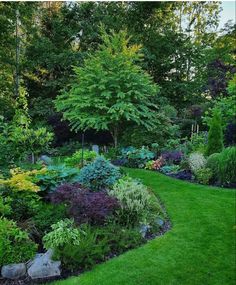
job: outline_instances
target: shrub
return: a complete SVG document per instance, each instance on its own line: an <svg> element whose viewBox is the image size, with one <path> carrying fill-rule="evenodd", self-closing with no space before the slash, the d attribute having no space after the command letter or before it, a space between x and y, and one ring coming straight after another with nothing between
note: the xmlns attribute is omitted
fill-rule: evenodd
<svg viewBox="0 0 236 285"><path fill-rule="evenodd" d="M200 168L202 169L198 169L195 173L195 175L196 179L199 183L208 185L213 174L212 173L211 169L209 168Z"/></svg>
<svg viewBox="0 0 236 285"><path fill-rule="evenodd" d="M206 167L210 169L211 169L212 173L212 177L214 181L219 180L219 167L220 157L220 153L215 153L211 155L210 155L207 160Z"/></svg>
<svg viewBox="0 0 236 285"><path fill-rule="evenodd" d="M71 202L70 210L69 211L70 215L74 218L77 223L85 223L83 222L94 224L100 224L104 223L107 218L113 214L115 210L119 208L118 205L117 199L110 196L104 192L98 192L80 191L76 197Z"/></svg>
<svg viewBox="0 0 236 285"><path fill-rule="evenodd" d="M57 186L66 182L70 182L72 183L77 181L79 177L79 173L78 169L65 166L64 164L60 164L58 165L52 165L48 166L46 172L38 175L36 176L37 182L37 183L40 187L41 190L44 191L50 192L54 190Z"/></svg>
<svg viewBox="0 0 236 285"><path fill-rule="evenodd" d="M66 214L66 210L64 205L53 205L48 203L42 202L41 201L36 208L37 210L33 217L32 218L33 222L41 236L50 231L51 229L51 225L56 223L63 219L65 219L67 215Z"/></svg>
<svg viewBox="0 0 236 285"><path fill-rule="evenodd" d="M200 169L205 167L206 163L206 159L204 158L203 154L197 152L190 154L190 155L188 159L190 168L193 173L194 173Z"/></svg>
<svg viewBox="0 0 236 285"><path fill-rule="evenodd" d="M215 111L209 125L210 129L209 128L208 141L207 149L206 151L207 155L210 155L214 153L218 153L221 152L224 146L223 143L223 134L221 122L221 114L217 111Z"/></svg>
<svg viewBox="0 0 236 285"><path fill-rule="evenodd" d="M162 152L162 156L165 161L169 164L179 164L183 157L183 153L180 151L168 151L163 153Z"/></svg>
<svg viewBox="0 0 236 285"><path fill-rule="evenodd" d="M177 165L169 165L171 166L167 165L169 166L164 166L160 168L160 171L165 174L176 173L178 172L179 168L179 166Z"/></svg>
<svg viewBox="0 0 236 285"><path fill-rule="evenodd" d="M113 189L108 192L110 196L117 198L120 204L120 208L117 211L117 216L119 223L130 225L134 225L145 220L148 210L151 204L151 196L148 192L147 187L135 180L128 178L126 179L121 179L114 185Z"/></svg>
<svg viewBox="0 0 236 285"><path fill-rule="evenodd" d="M79 177L78 182L94 191L99 191L103 189L112 187L117 180L121 177L121 174L118 168L112 165L109 161L105 160L105 158L101 157L97 157L95 161L81 169Z"/></svg>
<svg viewBox="0 0 236 285"><path fill-rule="evenodd" d="M86 226L82 226L81 228L76 228L72 220L68 220L61 221L56 224L52 226L53 231L44 236L43 240L45 248L52 248L54 251L54 257L61 260L63 264L66 268L73 269L86 268L90 267L98 261L103 259L108 250L104 243L97 240L97 236L95 231L92 231L90 227Z"/></svg>
<svg viewBox="0 0 236 285"><path fill-rule="evenodd" d="M12 209L10 204L11 204L12 199L9 197L5 197L5 198L1 196L0 197L0 217L3 216L7 216L11 214L12 213Z"/></svg>
<svg viewBox="0 0 236 285"><path fill-rule="evenodd" d="M29 239L28 234L17 227L16 223L12 221L5 218L0 218L0 266L15 263L23 262L27 261L35 255L37 247L35 243Z"/></svg>
<svg viewBox="0 0 236 285"><path fill-rule="evenodd" d="M55 192L51 196L51 200L55 203L66 203L69 208L69 214L74 218L76 222L80 224L84 222L94 224L100 224L104 222L108 216L110 216L118 207L118 203L116 199L110 196L105 192L91 192L88 190L82 188L80 184L72 185L66 184L58 187Z"/></svg>
<svg viewBox="0 0 236 285"><path fill-rule="evenodd" d="M190 171L186 170L181 170L183 171L176 172L178 173L170 174L170 176L178 179L183 180L191 181L192 179L192 175Z"/></svg>
<svg viewBox="0 0 236 285"><path fill-rule="evenodd" d="M220 154L219 159L219 178L221 183L226 185L227 184L235 183L236 181L236 147L227 147L229 148L225 148Z"/></svg>
<svg viewBox="0 0 236 285"><path fill-rule="evenodd" d="M4 186L9 188L13 190L14 191L20 191L37 192L40 190L39 186L38 186L33 182L36 175L40 173L44 173L45 171L45 169L39 170L25 171L18 168L16 168L10 170L11 177L10 178L5 180L1 179L0 181L0 185L4 185Z"/></svg>
<svg viewBox="0 0 236 285"><path fill-rule="evenodd" d="M102 228L98 229L98 239L101 240L105 240L107 245L108 245L110 250L111 254L120 254L128 250L135 248L139 246L145 242L145 240L140 233L138 229L135 229L123 227L117 224L108 224L108 225Z"/></svg>
<svg viewBox="0 0 236 285"><path fill-rule="evenodd" d="M8 206L12 209L6 216L9 218L14 220L18 222L30 218L35 214L37 206L38 203L40 198L36 193L27 191L16 191L4 186L5 187L1 188L0 196L4 201L8 200Z"/></svg>
<svg viewBox="0 0 236 285"><path fill-rule="evenodd" d="M82 165L82 151L81 149L77 151L70 157L68 157L65 159L65 163L70 166L75 167L81 167ZM83 161L84 165L86 165L90 163L96 158L97 154L95 151L84 150L83 153Z"/></svg>

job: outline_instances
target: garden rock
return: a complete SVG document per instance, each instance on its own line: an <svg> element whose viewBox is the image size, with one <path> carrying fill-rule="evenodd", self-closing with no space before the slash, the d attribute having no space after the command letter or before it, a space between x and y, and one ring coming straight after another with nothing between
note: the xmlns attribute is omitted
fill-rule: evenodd
<svg viewBox="0 0 236 285"><path fill-rule="evenodd" d="M39 159L45 164L48 165L52 164L52 160L49 156L45 155L42 155L42 157L41 155Z"/></svg>
<svg viewBox="0 0 236 285"><path fill-rule="evenodd" d="M59 261L53 261L52 258L53 252L50 248L46 253L42 254L37 254L33 260L32 260L28 266L28 275L33 279L42 278L46 278L51 277L60 276L61 272L60 268L61 262Z"/></svg>
<svg viewBox="0 0 236 285"><path fill-rule="evenodd" d="M148 225L143 224L142 226L141 224L140 231L140 232L143 238L147 237L146 236L146 235L150 229L151 227Z"/></svg>
<svg viewBox="0 0 236 285"><path fill-rule="evenodd" d="M11 264L3 266L1 270L2 277L9 279L17 279L24 276L26 273L26 265L23 263L19 263L17 264Z"/></svg>

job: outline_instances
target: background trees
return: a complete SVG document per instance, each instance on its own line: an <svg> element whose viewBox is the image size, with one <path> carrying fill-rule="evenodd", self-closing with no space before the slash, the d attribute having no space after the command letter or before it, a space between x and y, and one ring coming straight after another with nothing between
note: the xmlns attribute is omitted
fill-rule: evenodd
<svg viewBox="0 0 236 285"><path fill-rule="evenodd" d="M151 77L140 68L137 63L142 55L140 53L140 46L136 45L129 46L129 40L126 32L123 31L109 35L104 32L101 36L103 42L97 51L86 59L83 67L74 67L76 78L69 91L57 97L56 104L57 110L62 112L64 118L69 120L74 130L85 130L91 128L97 130L109 130L114 140L115 147L117 147L118 137L123 125L127 122L132 122L145 128L151 130L155 125L157 114L157 107L153 99L158 94L158 87L152 82Z"/></svg>
<svg viewBox="0 0 236 285"><path fill-rule="evenodd" d="M1 14L0 21L0 37L1 41L0 54L0 100L1 104L0 113L7 120L13 119L16 100L15 84L17 72L20 84L28 91L29 113L33 124L40 125L55 129L64 129L63 134L56 135L56 142L66 141L75 135L69 131L68 122L60 122L61 114L57 113L52 102L60 93L62 89L72 82L74 72L72 66L81 67L88 56L96 51L101 43L99 28L102 23L107 33L112 29L116 32L127 29L127 34L131 37L130 44L142 45L143 60L136 63L153 77L155 83L161 87L158 95L154 97L156 103L163 106L168 105L175 108L176 114L169 120L179 123L182 134L190 135L190 129L193 119L189 111L196 103L203 111L212 105L217 97L228 96L227 86L235 71L234 65L235 27L229 23L221 33L216 30L219 20L220 4L215 2L88 2L81 3L77 2L19 3L1 2L0 7ZM123 124L121 132L134 127L128 122ZM20 60L16 61L16 52L18 46ZM15 14L19 10L19 18L17 23ZM16 37L16 26L18 22L18 37ZM161 127L157 127L157 134L161 132ZM157 113L161 114L162 106ZM136 130L142 133L142 129Z"/></svg>

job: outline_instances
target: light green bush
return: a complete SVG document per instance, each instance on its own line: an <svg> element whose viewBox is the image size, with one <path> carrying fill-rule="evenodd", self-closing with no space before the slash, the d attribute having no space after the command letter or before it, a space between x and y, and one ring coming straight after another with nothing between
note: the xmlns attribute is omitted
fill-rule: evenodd
<svg viewBox="0 0 236 285"><path fill-rule="evenodd" d="M202 184L208 185L210 181L210 180L212 177L212 172L210 168L200 168L202 169L198 169L195 174L197 181Z"/></svg>
<svg viewBox="0 0 236 285"><path fill-rule="evenodd" d="M68 157L65 159L65 163L70 166L75 167L81 167L82 165L82 151L81 149L77 151L70 157ZM84 150L83 155L83 161L84 165L86 165L90 163L96 158L97 154L95 151Z"/></svg>
<svg viewBox="0 0 236 285"><path fill-rule="evenodd" d="M227 147L229 148L225 148L220 154L219 165L219 178L221 183L224 184L232 183L236 183L236 147Z"/></svg>
<svg viewBox="0 0 236 285"><path fill-rule="evenodd" d="M23 262L27 261L34 256L36 252L37 246L34 242L30 240L27 233L18 228L15 222L4 218L0 218L0 266L15 263Z"/></svg>
<svg viewBox="0 0 236 285"><path fill-rule="evenodd" d="M121 207L117 213L119 222L124 223L128 225L134 225L145 220L148 213L149 207L151 207L151 196L148 191L146 186L137 181L130 178L120 179L113 187L108 193L113 197L116 197L120 203Z"/></svg>
<svg viewBox="0 0 236 285"><path fill-rule="evenodd" d="M195 173L200 169L205 167L206 163L206 160L202 153L196 152L191 154L190 155L188 159L189 165L192 172Z"/></svg>

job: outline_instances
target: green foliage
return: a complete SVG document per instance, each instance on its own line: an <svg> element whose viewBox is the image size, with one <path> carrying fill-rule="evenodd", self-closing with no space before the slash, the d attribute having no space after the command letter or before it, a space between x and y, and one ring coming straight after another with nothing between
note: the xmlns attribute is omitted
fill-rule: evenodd
<svg viewBox="0 0 236 285"><path fill-rule="evenodd" d="M120 179L113 187L108 193L113 197L117 198L120 203L121 207L117 211L117 218L119 223L124 224L129 226L132 225L136 225L140 222L145 222L149 208L151 204L151 196L148 192L147 187L137 181L128 178L126 179Z"/></svg>
<svg viewBox="0 0 236 285"><path fill-rule="evenodd" d="M43 202L36 204L34 214L32 217L33 222L40 234L41 235L43 235L51 230L51 225L56 223L65 218L66 218L66 210L64 205L55 205Z"/></svg>
<svg viewBox="0 0 236 285"><path fill-rule="evenodd" d="M16 223L12 221L5 218L0 218L0 266L1 266L13 263L26 262L35 255L37 247L35 243L29 239L28 234L17 227Z"/></svg>
<svg viewBox="0 0 236 285"><path fill-rule="evenodd" d="M119 168L118 168L113 165L103 157L99 156L90 164L82 168L80 172L78 182L79 182L83 185L94 191L99 191L108 188L112 187L115 182L121 177L121 174Z"/></svg>
<svg viewBox="0 0 236 285"><path fill-rule="evenodd" d="M126 148L121 151L122 152L121 157L122 159L126 159L127 161L126 165L130 167L134 167L143 168L145 167L146 163L155 157L155 154L152 152L147 148L143 147L139 149L137 149L132 147L130 148Z"/></svg>
<svg viewBox="0 0 236 285"><path fill-rule="evenodd" d="M59 164L57 165L52 165L48 166L45 173L40 174L36 175L36 179L37 183L40 187L41 191L45 191L49 192L54 190L57 186L65 182L74 182L78 181L79 173L78 169L69 167L64 165L65 164Z"/></svg>
<svg viewBox="0 0 236 285"><path fill-rule="evenodd" d="M206 152L208 156L214 153L216 153L221 152L224 146L223 143L223 135L221 119L221 115L219 112L215 111L211 120L209 127L210 127L208 137L208 143Z"/></svg>
<svg viewBox="0 0 236 285"><path fill-rule="evenodd" d="M177 165L167 165L162 167L161 166L160 170L162 173L167 174L173 173L177 173L180 167Z"/></svg>
<svg viewBox="0 0 236 285"><path fill-rule="evenodd" d="M7 216L9 216L10 215L12 211L11 204L12 199L9 197L4 197L0 196L0 217Z"/></svg>
<svg viewBox="0 0 236 285"><path fill-rule="evenodd" d="M219 161L219 178L221 183L226 185L232 183L236 183L236 147L227 147L229 148L225 148L220 154Z"/></svg>
<svg viewBox="0 0 236 285"><path fill-rule="evenodd" d="M52 230L52 231L46 234L43 238L43 243L45 248L47 249L51 248L55 250L55 255L57 255L57 249L61 249L65 247L65 245L69 244L74 245L79 245L81 239L81 235L85 233L79 229L75 227L74 222L73 220L69 219L64 219L51 226Z"/></svg>
<svg viewBox="0 0 236 285"><path fill-rule="evenodd" d="M201 133L195 133L191 136L191 140L187 142L187 151L190 152L196 152L205 153L206 149L207 141L207 134L203 132L199 132Z"/></svg>
<svg viewBox="0 0 236 285"><path fill-rule="evenodd" d="M81 226L80 228L76 228L73 221L67 219L51 226L53 230L44 236L43 240L45 248L53 248L54 252L54 257L61 260L65 267L71 269L88 268L95 264L98 261L104 259L104 254L107 254L109 250L108 246L102 241L97 240L97 236L96 232L92 230L89 226Z"/></svg>
<svg viewBox="0 0 236 285"><path fill-rule="evenodd" d="M82 150L81 149L77 151L72 155L72 156L65 159L65 163L70 166L75 167L81 167L82 165ZM83 153L83 161L84 165L86 165L90 163L96 158L97 154L95 151L84 150Z"/></svg>
<svg viewBox="0 0 236 285"><path fill-rule="evenodd" d="M157 94L158 90L157 86L152 82L151 77L135 64L140 58L140 46L136 45L128 45L129 41L127 33L123 31L109 35L103 31L101 36L104 43L100 45L100 49L86 59L83 67L74 67L76 77L76 81L71 87L69 91L57 97L56 104L57 111L63 112L63 117L70 121L72 128L76 130L92 128L98 130L109 130L113 137L116 147L117 145L118 132L119 132L123 123L128 121L133 122L151 130L154 126L155 113L156 105L152 103L152 98Z"/></svg>
<svg viewBox="0 0 236 285"><path fill-rule="evenodd" d="M211 169L209 168L202 168L200 169L199 169L195 172L195 176L198 182L202 184L208 185L213 174Z"/></svg>
<svg viewBox="0 0 236 285"><path fill-rule="evenodd" d="M208 157L206 167L210 169L211 169L212 173L212 177L214 180L215 181L219 180L219 169L220 157L220 153L215 153L213 154Z"/></svg>
<svg viewBox="0 0 236 285"><path fill-rule="evenodd" d="M98 229L98 238L102 240L105 240L108 247L109 247L110 253L115 254L120 254L128 250L135 248L139 246L145 242L145 240L142 236L137 228L133 229L134 228L129 228L123 227L117 224L108 224L108 225L100 229Z"/></svg>
<svg viewBox="0 0 236 285"><path fill-rule="evenodd" d="M235 106L236 96L234 92L234 86L233 84L229 86L229 90L232 90L232 93L230 93L230 96L221 98L217 100L212 108L211 108L204 114L203 121L209 125L211 125L211 122L216 113L220 113L221 115L221 119L219 118L221 122L222 128L224 129L228 123L235 120Z"/></svg>

